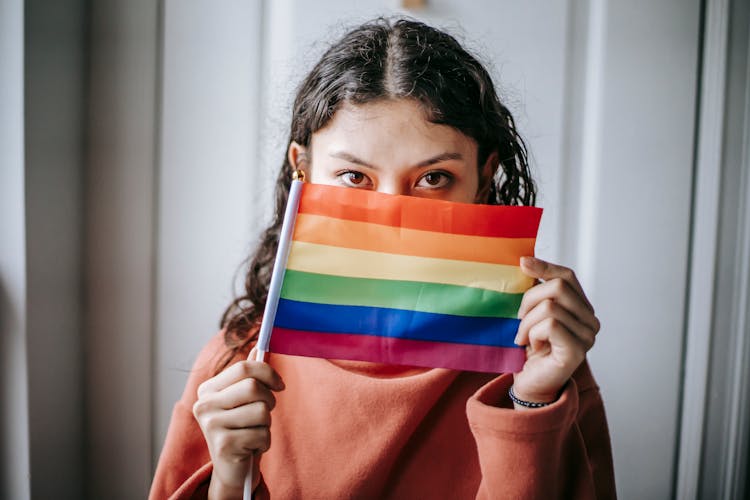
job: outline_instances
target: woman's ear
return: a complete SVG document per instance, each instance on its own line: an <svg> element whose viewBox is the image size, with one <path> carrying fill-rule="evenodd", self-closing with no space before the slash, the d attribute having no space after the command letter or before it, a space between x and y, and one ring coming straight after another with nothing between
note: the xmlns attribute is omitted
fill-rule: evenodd
<svg viewBox="0 0 750 500"><path fill-rule="evenodd" d="M490 190L496 172L499 166L499 154L495 151L490 154L484 164L479 169L479 180L476 198L476 203L487 203Z"/></svg>
<svg viewBox="0 0 750 500"><path fill-rule="evenodd" d="M308 179L310 178L309 166L310 167L309 155L306 147L302 146L293 140L289 146L287 155L289 163L294 171L298 169L303 171Z"/></svg>

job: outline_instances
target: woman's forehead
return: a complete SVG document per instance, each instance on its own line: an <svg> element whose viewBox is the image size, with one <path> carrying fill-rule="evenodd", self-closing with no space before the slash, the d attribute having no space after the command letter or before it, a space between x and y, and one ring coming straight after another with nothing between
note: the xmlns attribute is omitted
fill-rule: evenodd
<svg viewBox="0 0 750 500"><path fill-rule="evenodd" d="M314 133L311 140L312 155L316 156L344 152L360 157L367 156L374 162L377 157L384 161L402 159L416 159L437 154L450 153L457 153L469 161L476 162L477 146L474 140L453 127L433 123L427 120L419 104L411 99L400 99L396 100L384 100L358 105L347 103L340 107L326 126Z"/></svg>

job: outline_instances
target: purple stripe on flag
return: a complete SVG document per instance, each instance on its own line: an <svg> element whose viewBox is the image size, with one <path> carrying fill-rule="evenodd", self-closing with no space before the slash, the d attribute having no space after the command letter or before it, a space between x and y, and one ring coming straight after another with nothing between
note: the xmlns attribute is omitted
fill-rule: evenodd
<svg viewBox="0 0 750 500"><path fill-rule="evenodd" d="M388 364L447 368L456 370L498 373L520 371L525 361L525 348L448 343L354 334L312 332L274 327L271 337L270 351L275 353L335 359L357 360Z"/></svg>

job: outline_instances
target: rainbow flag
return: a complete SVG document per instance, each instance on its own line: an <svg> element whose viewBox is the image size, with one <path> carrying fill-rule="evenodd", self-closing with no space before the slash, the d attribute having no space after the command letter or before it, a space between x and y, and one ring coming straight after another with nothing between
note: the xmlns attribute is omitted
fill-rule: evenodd
<svg viewBox="0 0 750 500"><path fill-rule="evenodd" d="M512 343L520 321L516 318L523 292L532 286L534 281L519 270L520 256L533 255L541 208L465 204L300 182L301 195L287 211L286 230L291 236L284 258L277 256L277 266L283 269L268 350L274 353L497 373L520 370L525 360L525 350Z"/></svg>

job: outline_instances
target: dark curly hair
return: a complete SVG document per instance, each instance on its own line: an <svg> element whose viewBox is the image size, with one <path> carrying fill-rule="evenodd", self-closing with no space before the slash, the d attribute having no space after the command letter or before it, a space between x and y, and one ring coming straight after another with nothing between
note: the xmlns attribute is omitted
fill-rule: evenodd
<svg viewBox="0 0 750 500"><path fill-rule="evenodd" d="M491 78L480 62L463 48L453 36L415 20L379 18L354 28L331 45L298 88L293 106L288 146L293 141L305 147L310 145L312 134L324 127L343 103L362 104L385 99L412 99L420 105L429 121L454 127L478 143L478 168L485 163L491 153L497 153L500 162L485 203L511 205L535 205L535 186L530 174L525 144L517 132L513 118L507 107L500 102ZM222 370L238 352L246 350L255 339L264 309L283 216L291 181L292 168L285 154L275 187L275 217L262 234L257 250L249 258L243 294L232 301L222 316L220 325L224 332L227 352L218 365L217 372Z"/></svg>

